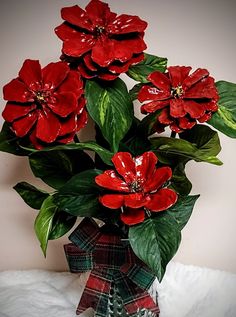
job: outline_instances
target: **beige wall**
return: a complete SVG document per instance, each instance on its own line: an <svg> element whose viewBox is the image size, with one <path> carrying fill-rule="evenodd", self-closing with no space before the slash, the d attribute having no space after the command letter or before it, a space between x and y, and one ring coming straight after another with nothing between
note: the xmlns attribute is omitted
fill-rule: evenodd
<svg viewBox="0 0 236 317"><path fill-rule="evenodd" d="M148 51L157 55L169 57L170 65L191 65L195 67L206 67L217 80L223 79L236 82L236 60L235 56L236 48L235 38L236 24L235 20L236 4L231 0L200 0L196 1L186 0L124 0L114 1L108 0L114 11L136 14L149 22L149 27L145 37L149 47ZM235 208L236 142L220 134L223 149L219 157L224 161L224 166L218 167L212 165L192 163L187 166L188 175L193 184L193 193L200 193L201 197L197 204L192 217L189 223L183 232L183 241L175 259L183 263L210 267L236 272L235 235L236 212ZM66 265L62 248L66 238L50 243L46 261L43 257L33 231L33 224L36 213L23 203L20 197L11 189L17 182L25 180L36 185L42 184L32 177L26 159L12 156L4 153L0 154L0 270L11 269L22 269L39 268L61 270L66 270ZM43 65L58 58L60 54L61 43L53 33L53 29L61 22L59 12L61 7L73 4L77 1L57 0L1 0L0 5L0 37L1 41L0 76L0 83L1 87L16 75L25 58L40 59ZM2 110L5 102L1 99L0 104ZM86 4L84 0L79 2L82 6ZM88 128L83 134L90 133Z"/></svg>

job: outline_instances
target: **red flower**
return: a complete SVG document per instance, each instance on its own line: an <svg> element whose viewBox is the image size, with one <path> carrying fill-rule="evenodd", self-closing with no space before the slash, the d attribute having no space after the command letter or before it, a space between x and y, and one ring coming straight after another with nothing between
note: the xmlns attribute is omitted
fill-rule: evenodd
<svg viewBox="0 0 236 317"><path fill-rule="evenodd" d="M173 131L179 133L186 129L190 129L195 125L198 120L201 123L208 121L211 117L212 113L218 110L217 102L219 98L215 84L214 79L209 76L209 72L205 69L198 69L191 74L190 75L191 67L179 66L168 67L168 73L164 74L158 71L151 73L148 78L154 86L147 85L143 86L139 93L138 98L140 102L150 101L142 106L140 110L144 113L150 113L161 110L157 120L157 127L159 131L164 127L169 125Z"/></svg>
<svg viewBox="0 0 236 317"><path fill-rule="evenodd" d="M68 65L62 62L51 63L42 69L38 61L27 59L24 63L19 73L19 77L6 84L3 89L4 99L8 101L2 115L5 120L10 123L12 129L18 137L24 137L28 134L33 145L37 148L41 148L44 143L51 143L55 141L62 143L67 143L73 140L75 133L83 127L87 121L87 114L84 109L85 105L85 101L83 95L83 83L78 73L69 69Z"/></svg>
<svg viewBox="0 0 236 317"><path fill-rule="evenodd" d="M56 28L55 31L58 36L63 42L63 46L62 51L64 55L63 59L67 60L78 67L82 75L86 78L91 78L95 76L107 80L113 80L121 73L126 72L131 64L137 63L144 58L143 51L147 48L143 40L144 32L148 24L137 16L123 14L119 16L115 13L111 12L108 4L102 2L98 0L91 0L84 10L78 6L66 7L62 9L61 14L65 22Z"/></svg>
<svg viewBox="0 0 236 317"><path fill-rule="evenodd" d="M177 194L172 190L164 187L166 182L172 177L172 170L168 167L155 168L158 160L156 156L153 152L146 152L142 155L135 158L132 158L131 154L126 152L118 152L113 156L112 161L116 169L117 170L107 170L102 174L98 175L95 179L96 183L101 186L118 193L106 194L100 197L100 202L105 206L112 209L117 209L124 206L121 216L121 220L128 225L133 225L144 221L145 217L145 212L157 212L165 210L173 205L177 200Z"/></svg>

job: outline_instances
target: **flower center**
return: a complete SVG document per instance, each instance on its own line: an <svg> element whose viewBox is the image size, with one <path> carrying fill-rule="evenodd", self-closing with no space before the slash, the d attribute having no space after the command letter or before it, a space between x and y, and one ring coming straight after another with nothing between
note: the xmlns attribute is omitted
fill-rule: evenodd
<svg viewBox="0 0 236 317"><path fill-rule="evenodd" d="M172 95L176 98L182 97L181 96L184 92L184 91L181 85L180 85L176 87L173 87L171 90Z"/></svg>
<svg viewBox="0 0 236 317"><path fill-rule="evenodd" d="M132 193L136 192L140 192L142 191L142 187L140 181L138 180L136 181L132 183L131 182L130 188L131 192L134 192Z"/></svg>
<svg viewBox="0 0 236 317"><path fill-rule="evenodd" d="M105 32L105 27L97 25L95 31L97 36L99 36Z"/></svg>
<svg viewBox="0 0 236 317"><path fill-rule="evenodd" d="M39 91L35 91L34 94L35 101L39 103L40 104L45 103L49 96L50 96L50 92L48 91L41 90Z"/></svg>

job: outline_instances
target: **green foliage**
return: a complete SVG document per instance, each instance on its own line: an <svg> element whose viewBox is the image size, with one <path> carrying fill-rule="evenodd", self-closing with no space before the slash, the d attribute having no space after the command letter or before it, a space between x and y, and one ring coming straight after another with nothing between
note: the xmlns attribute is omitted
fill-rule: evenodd
<svg viewBox="0 0 236 317"><path fill-rule="evenodd" d="M159 57L154 55L146 54L144 60L137 64L130 67L127 73L128 76L135 80L143 83L147 83L148 81L147 76L151 73L155 71L165 72L167 65L167 58Z"/></svg>
<svg viewBox="0 0 236 317"><path fill-rule="evenodd" d="M43 202L49 195L48 193L38 189L32 185L26 182L20 182L13 187L16 191L22 198L25 202L27 204L32 208L38 210L40 209Z"/></svg>
<svg viewBox="0 0 236 317"><path fill-rule="evenodd" d="M175 206L171 207L169 210L156 214L156 216L146 219L143 223L130 227L129 232L129 240L135 254L145 263L146 263L157 277L160 282L164 275L167 265L178 249L181 239L181 231L189 219L198 196L187 196L189 197L179 198L179 199Z"/></svg>
<svg viewBox="0 0 236 317"><path fill-rule="evenodd" d="M236 138L236 84L230 82L224 81L220 81L216 83L216 84L220 98L218 102L219 110L213 114L211 120L207 122L221 132L228 136L232 138Z"/></svg>
<svg viewBox="0 0 236 317"><path fill-rule="evenodd" d="M72 215L76 216L85 217L83 216L101 218L101 207L98 200L98 197L101 191L100 187L96 185L95 181L95 177L100 174L102 171L94 169L82 172L74 176L63 186L62 186L54 196L54 202L58 207L60 209Z"/></svg>
<svg viewBox="0 0 236 317"><path fill-rule="evenodd" d="M120 79L116 79L116 80L106 85L102 83L93 81L87 81L86 86L86 92L87 108L89 113L92 118L97 124L101 130L104 137L109 143L113 152L115 152L118 150L120 142L128 131L132 123L133 119L133 106L126 86L124 82Z"/></svg>
<svg viewBox="0 0 236 317"><path fill-rule="evenodd" d="M40 245L44 255L45 257L49 238L50 239L56 239L62 236L72 228L76 221L76 217L73 217L60 210L53 202L53 196L49 196L49 197L45 199L42 205L39 213L36 218L34 226L37 237L40 242Z"/></svg>
<svg viewBox="0 0 236 317"><path fill-rule="evenodd" d="M26 156L28 155L28 151L20 147L19 142L20 139L12 132L8 124L8 123L5 122L0 133L0 151L6 152L9 153L20 156Z"/></svg>

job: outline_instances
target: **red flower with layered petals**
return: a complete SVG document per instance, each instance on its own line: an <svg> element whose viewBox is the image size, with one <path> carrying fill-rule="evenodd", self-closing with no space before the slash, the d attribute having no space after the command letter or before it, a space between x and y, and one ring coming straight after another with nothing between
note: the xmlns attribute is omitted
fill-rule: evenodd
<svg viewBox="0 0 236 317"><path fill-rule="evenodd" d="M147 26L146 22L142 20L137 16L128 15L124 14L117 16L117 14L110 11L109 5L98 0L93 0L86 6L85 11L76 5L71 7L66 7L62 9L61 14L65 22L56 28L55 31L58 36L63 42L63 46L62 51L64 55L63 59L71 62L73 66L77 66L82 74L85 78L91 78L97 76L102 79L107 80L114 80L119 74L127 71L130 65L140 62L144 57L143 52L146 48L146 44L143 40L144 32Z"/></svg>
<svg viewBox="0 0 236 317"><path fill-rule="evenodd" d="M148 101L149 102L141 106L142 113L151 113L161 109L159 116L157 118L157 131L161 132L165 126L169 126L174 132L179 133L186 129L190 129L198 122L202 123L208 121L211 117L212 113L218 110L217 102L219 98L214 79L209 76L209 72L205 69L198 69L190 74L192 67L178 66L168 67L168 72L164 74L158 71L151 73L148 78L153 85L154 86L149 85L143 86L139 93L138 98L140 102Z"/></svg>
<svg viewBox="0 0 236 317"><path fill-rule="evenodd" d="M35 148L42 148L43 145L57 141L61 143L67 143L72 141L75 133L83 127L87 121L87 114L85 110L85 100L83 96L83 83L78 72L70 70L67 64L62 62L51 63L42 69L38 61L27 59L24 63L19 73L19 77L6 84L3 89L4 99L8 101L2 114L4 119L11 124L11 128L18 137L25 137L27 134Z"/></svg>
<svg viewBox="0 0 236 317"><path fill-rule="evenodd" d="M158 160L156 156L153 152L146 152L142 155L135 158L132 158L131 154L127 152L118 152L113 156L112 161L116 169L117 170L107 170L102 174L98 175L95 179L96 183L100 186L115 192L113 193L106 194L100 197L100 202L105 206L112 209L117 209L122 207L121 220L128 225L133 225L144 221L145 217L145 213L156 212L162 211L167 209L177 202L177 195L173 190L164 187L166 183L172 176L172 170L168 167L155 168Z"/></svg>

